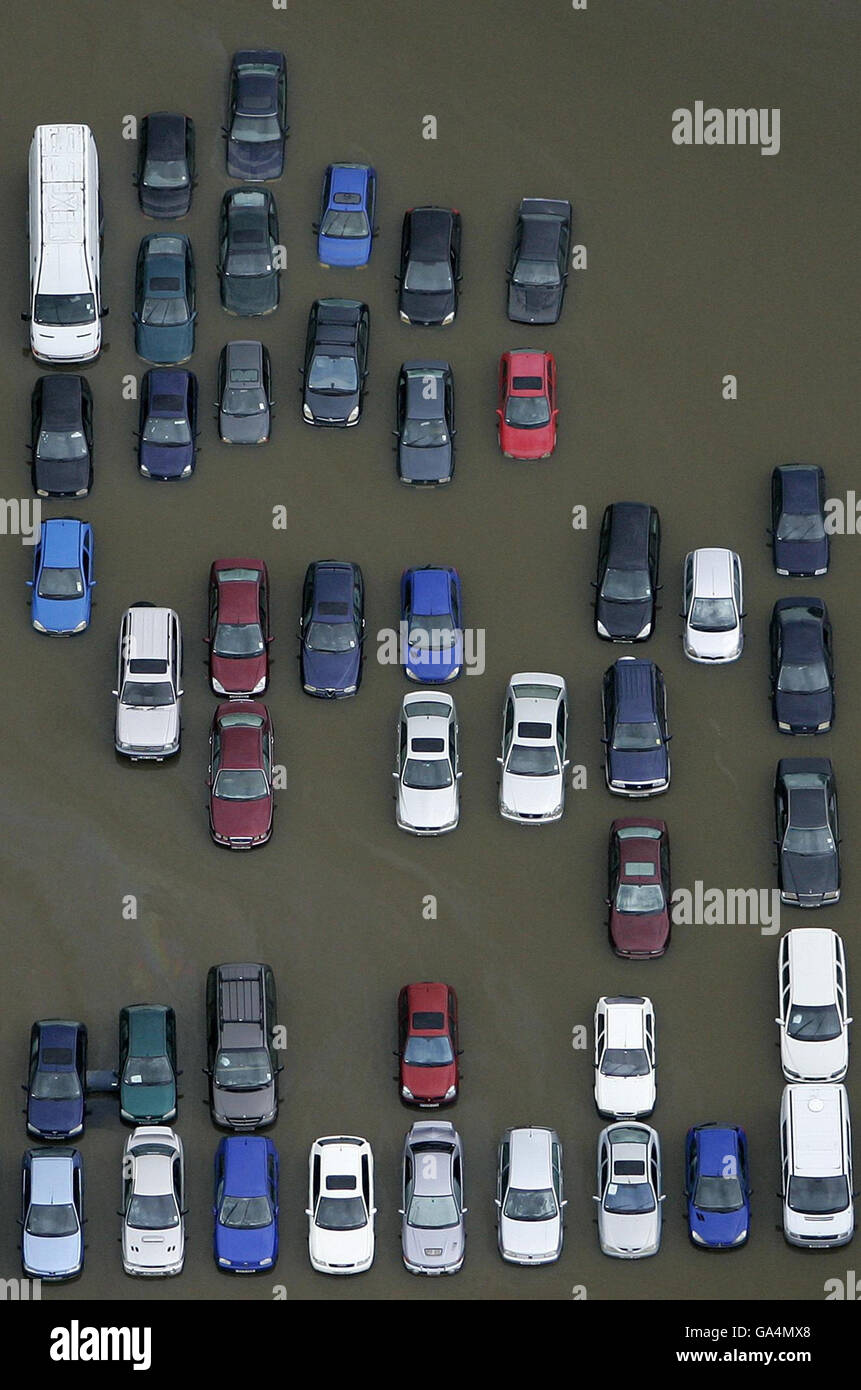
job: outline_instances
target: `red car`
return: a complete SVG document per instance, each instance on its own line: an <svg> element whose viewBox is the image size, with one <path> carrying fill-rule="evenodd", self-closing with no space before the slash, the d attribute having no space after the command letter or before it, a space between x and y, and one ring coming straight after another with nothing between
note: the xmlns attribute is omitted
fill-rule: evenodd
<svg viewBox="0 0 861 1390"><path fill-rule="evenodd" d="M457 999L454 990L442 983L421 982L402 987L398 1002L398 1046L400 1094L403 1100L425 1108L436 1107L456 1100L459 1085Z"/></svg>
<svg viewBox="0 0 861 1390"><path fill-rule="evenodd" d="M212 689L216 694L230 698L246 698L263 693L269 680L269 579L266 564L259 559L229 558L217 560L211 566L209 584L209 622L207 640L209 647L209 672Z"/></svg>
<svg viewBox="0 0 861 1390"><path fill-rule="evenodd" d="M504 353L500 359L499 382L498 431L500 448L506 457L526 460L550 457L555 447L558 411L556 407L556 364L552 353L539 351L518 350Z"/></svg>
<svg viewBox="0 0 861 1390"><path fill-rule="evenodd" d="M236 850L249 849L266 843L271 836L273 814L272 770L273 760L273 729L267 707L258 701L236 701L223 702L216 708L210 733L210 758L208 782L210 793L210 829L213 840L218 844Z"/></svg>
<svg viewBox="0 0 861 1390"><path fill-rule="evenodd" d="M669 838L666 824L662 821L639 817L613 820L610 831L608 861L609 895L607 901L610 911L608 923L610 942L617 955L630 959L646 959L661 956L669 944L671 925L669 911L671 899Z"/></svg>

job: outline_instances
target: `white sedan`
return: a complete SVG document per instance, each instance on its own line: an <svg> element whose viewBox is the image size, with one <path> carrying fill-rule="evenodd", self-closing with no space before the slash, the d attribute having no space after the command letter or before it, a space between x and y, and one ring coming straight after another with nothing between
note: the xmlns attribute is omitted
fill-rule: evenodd
<svg viewBox="0 0 861 1390"><path fill-rule="evenodd" d="M185 1239L184 1218L184 1159L182 1142L174 1130L164 1126L139 1126L132 1131L126 1143L123 1157L122 1258L124 1271L130 1275L151 1276L166 1276L179 1274L183 1268Z"/></svg>
<svg viewBox="0 0 861 1390"><path fill-rule="evenodd" d="M309 1162L309 1205L306 1211L309 1221L309 1256L313 1268L320 1272L341 1275L353 1275L367 1270L373 1262L375 1242L374 1233L374 1168L371 1147L365 1139L353 1136L333 1136L319 1138L312 1144Z"/></svg>
<svg viewBox="0 0 861 1390"><path fill-rule="evenodd" d="M512 676L504 702L499 796L500 813L504 818L526 824L553 822L561 818L564 808L568 706L566 683L561 676L543 673L520 673Z"/></svg>
<svg viewBox="0 0 861 1390"><path fill-rule="evenodd" d="M655 1130L644 1124L622 1122L606 1127L599 1136L597 1157L598 1191L594 1199L598 1205L598 1231L602 1253L616 1258L629 1259L643 1258L656 1254L660 1248L662 1223L661 1162L659 1138Z"/></svg>
<svg viewBox="0 0 861 1390"><path fill-rule="evenodd" d="M412 693L404 698L398 724L395 779L396 783L396 819L398 827L417 835L438 835L455 829L459 819L459 782L460 778L457 717L452 697L436 691L432 693Z"/></svg>
<svg viewBox="0 0 861 1390"><path fill-rule="evenodd" d="M595 1041L595 1072L594 1093L597 1109L601 1115L617 1119L645 1117L654 1109L656 1094L655 1069L655 1023L653 1006L649 998L641 996L600 997L597 1004L594 1021Z"/></svg>

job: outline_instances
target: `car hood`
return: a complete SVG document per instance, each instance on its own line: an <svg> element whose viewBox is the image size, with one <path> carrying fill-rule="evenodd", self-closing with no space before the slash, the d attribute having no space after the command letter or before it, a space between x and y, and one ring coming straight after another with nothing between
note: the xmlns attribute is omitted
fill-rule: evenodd
<svg viewBox="0 0 861 1390"><path fill-rule="evenodd" d="M788 570L790 575L801 577L813 575L816 571L826 569L829 561L829 545L828 538L815 541L776 541L774 547L774 557L776 567Z"/></svg>
<svg viewBox="0 0 861 1390"><path fill-rule="evenodd" d="M70 461L37 460L34 465L33 475L34 487L45 490L52 494L63 495L73 495L82 489L90 487L90 458Z"/></svg>
<svg viewBox="0 0 861 1390"><path fill-rule="evenodd" d="M416 1100L442 1100L449 1088L457 1083L457 1064L452 1063L436 1067L419 1067L404 1063L402 1067L402 1083L408 1087Z"/></svg>
<svg viewBox="0 0 861 1390"><path fill-rule="evenodd" d="M434 447L420 448L400 444L398 450L398 458L400 477L412 482L434 482L450 478L452 471L452 449L450 443Z"/></svg>
<svg viewBox="0 0 861 1390"><path fill-rule="evenodd" d="M89 592L79 598L62 600L43 599L34 594L32 617L36 618L52 631L68 632L73 630L81 623L89 620L91 605L91 596Z"/></svg>
<svg viewBox="0 0 861 1390"><path fill-rule="evenodd" d="M456 781L451 787L432 790L421 790L405 787L401 780L398 796L401 819L408 825L417 829L438 829L449 824L456 819L458 812L458 785Z"/></svg>
<svg viewBox="0 0 861 1390"><path fill-rule="evenodd" d="M211 675L218 681L226 695L251 695L258 683L266 675L267 661L265 653L250 658L226 658L213 655L211 659Z"/></svg>
<svg viewBox="0 0 861 1390"><path fill-rule="evenodd" d="M136 349L139 355L148 361L158 365L171 365L184 361L193 354L195 326L193 319L186 323L167 327L138 324L136 335Z"/></svg>
<svg viewBox="0 0 861 1390"><path fill-rule="evenodd" d="M463 642L459 636L449 653L406 647L406 663L413 676L422 683L438 683L447 679L455 670L461 668L463 661Z"/></svg>
<svg viewBox="0 0 861 1390"><path fill-rule="evenodd" d="M430 1270L443 1269L461 1261L464 1253L464 1236L462 1224L457 1226L443 1229L425 1229L411 1227L404 1220L402 1235L402 1248L404 1258L409 1264ZM429 1254L428 1251L440 1251L436 1254Z"/></svg>
<svg viewBox="0 0 861 1390"><path fill-rule="evenodd" d="M561 1223L558 1215L550 1220L536 1221L526 1221L512 1220L502 1215L500 1219L500 1242L507 1254L536 1258L554 1256L560 1249Z"/></svg>
<svg viewBox="0 0 861 1390"><path fill-rule="evenodd" d="M612 779L626 783L643 783L667 778L667 754L665 746L642 752L609 750L609 764Z"/></svg>
<svg viewBox="0 0 861 1390"><path fill-rule="evenodd" d="M691 1232L697 1234L711 1244L720 1245L731 1245L748 1229L749 1223L748 1213L745 1207L733 1212L720 1213L714 1212L702 1212L695 1204L689 1203L689 1222Z"/></svg>
<svg viewBox="0 0 861 1390"><path fill-rule="evenodd" d="M330 394L305 388L304 400L317 420L345 423L350 414L360 402L360 391L343 394Z"/></svg>
<svg viewBox="0 0 861 1390"><path fill-rule="evenodd" d="M222 437L230 443L241 444L254 444L262 442L268 437L270 430L270 411L267 409L256 414L244 416L232 416L220 413L219 418L219 431Z"/></svg>
<svg viewBox="0 0 861 1390"><path fill-rule="evenodd" d="M278 138L273 140L257 143L229 139L228 146L227 171L230 177L250 181L263 181L279 178L283 172L284 164L284 149L282 140Z"/></svg>
<svg viewBox="0 0 861 1390"><path fill-rule="evenodd" d="M70 1101L58 1101L31 1099L27 1111L27 1122L46 1136L50 1135L65 1136L82 1124L84 1116L84 1098Z"/></svg>
<svg viewBox="0 0 861 1390"><path fill-rule="evenodd" d="M367 1263L372 1258L374 1246L373 1226L368 1224L358 1230L348 1231L331 1231L322 1229L312 1221L310 1225L309 1246L312 1259L320 1263L330 1265L354 1265Z"/></svg>
<svg viewBox="0 0 861 1390"><path fill-rule="evenodd" d="M370 236L356 239L320 236L318 240L318 257L324 264L334 267L357 267L366 265L370 256L372 241Z"/></svg>
<svg viewBox="0 0 861 1390"><path fill-rule="evenodd" d="M601 1076L598 1081L597 1092L597 1099L601 1112L618 1116L631 1116L648 1114L653 1107L655 1099L654 1082L645 1077L617 1077Z"/></svg>
<svg viewBox="0 0 861 1390"><path fill-rule="evenodd" d="M76 1272L82 1262L83 1250L80 1232L64 1237L44 1237L28 1235L25 1231L22 1241L22 1250L23 1260L28 1270L39 1276L48 1277Z"/></svg>
<svg viewBox="0 0 861 1390"><path fill-rule="evenodd" d="M804 855L782 852L783 885L784 889L801 895L818 897L828 891L835 891L839 886L838 863L836 854Z"/></svg>
<svg viewBox="0 0 861 1390"><path fill-rule="evenodd" d="M596 616L614 639L621 640L634 640L642 630L652 619L652 606L650 600L626 603L600 598L596 599Z"/></svg>
<svg viewBox="0 0 861 1390"><path fill-rule="evenodd" d="M440 324L445 317L455 309L456 301L455 292L451 290L438 294L430 293L419 293L402 289L400 303L402 311L407 314L413 323L431 325Z"/></svg>
<svg viewBox="0 0 861 1390"><path fill-rule="evenodd" d="M549 422L547 425L532 429L521 429L505 425L501 440L504 449L518 459L536 459L552 451L555 443L553 425Z"/></svg>
<svg viewBox="0 0 861 1390"><path fill-rule="evenodd" d="M302 658L303 682L322 690L342 691L347 687L357 684L361 657L361 647L358 645L350 651L341 653L326 653L310 650L303 645Z"/></svg>
<svg viewBox="0 0 861 1390"><path fill-rule="evenodd" d="M659 1240L661 1223L660 1204L656 1204L654 1211L640 1215L609 1213L600 1207L599 1225L602 1243L623 1254L633 1255L650 1253L656 1248Z"/></svg>
<svg viewBox="0 0 861 1390"><path fill-rule="evenodd" d="M271 274L263 276L222 276L222 294L225 308L240 316L253 316L265 314L275 309L279 302L279 283L278 272L273 270Z"/></svg>
<svg viewBox="0 0 861 1390"><path fill-rule="evenodd" d="M145 748L159 749L173 745L177 740L179 732L179 716L176 706L133 709L119 707L117 717L117 738L119 742Z"/></svg>
<svg viewBox="0 0 861 1390"><path fill-rule="evenodd" d="M685 635L685 646L690 653L705 660L725 660L737 655L741 649L740 634L738 628L728 632L712 632L696 631L686 626Z"/></svg>
<svg viewBox="0 0 861 1390"><path fill-rule="evenodd" d="M211 815L213 828L218 835L234 838L254 838L266 834L272 824L272 798L271 794L255 800L245 801L230 801L212 796L211 801Z"/></svg>
<svg viewBox="0 0 861 1390"><path fill-rule="evenodd" d="M775 713L778 721L801 727L815 727L820 723L831 721L833 715L833 697L830 691L805 693L793 692L783 692L775 690Z"/></svg>
<svg viewBox="0 0 861 1390"><path fill-rule="evenodd" d="M248 1230L228 1228L216 1222L215 1227L215 1258L225 1258L238 1265L254 1266L267 1258L273 1262L277 1251L277 1227L275 1223L264 1228Z"/></svg>
<svg viewBox="0 0 861 1390"><path fill-rule="evenodd" d="M543 777L533 777L513 775L507 772L503 774L501 792L502 800L509 809L521 815L540 815L549 814L557 808L563 799L564 784L562 774Z"/></svg>
<svg viewBox="0 0 861 1390"><path fill-rule="evenodd" d="M665 948L669 937L670 925L668 913L648 914L622 913L612 910L610 924L611 936L616 949L624 953L654 952Z"/></svg>
<svg viewBox="0 0 861 1390"><path fill-rule="evenodd" d="M127 1262L135 1266L154 1270L177 1263L183 1258L184 1248L184 1237L181 1225L164 1230L147 1230L131 1229L124 1225L122 1239L123 1254Z"/></svg>
<svg viewBox="0 0 861 1390"><path fill-rule="evenodd" d="M783 1029L781 1035L782 1062L786 1068L805 1078L815 1077L827 1081L837 1078L837 1074L845 1071L848 1061L848 1036L820 1042L803 1042L790 1037Z"/></svg>
<svg viewBox="0 0 861 1390"><path fill-rule="evenodd" d="M94 323L80 326L42 326L35 322L31 323L31 344L34 355L39 360L71 363L90 360L98 355L102 342L101 321L98 317Z"/></svg>
<svg viewBox="0 0 861 1390"><path fill-rule="evenodd" d="M141 441L138 461L155 477L172 478L181 476L185 468L194 461L194 444L166 446Z"/></svg>
<svg viewBox="0 0 861 1390"><path fill-rule="evenodd" d="M220 1123L243 1129L252 1127L264 1117L272 1114L276 1106L276 1088L274 1078L271 1083L263 1088L251 1091L243 1091L212 1087L213 1109Z"/></svg>
<svg viewBox="0 0 861 1390"><path fill-rule="evenodd" d="M137 1123L147 1123L162 1124L165 1117L176 1108L176 1095L175 1088L169 1084L159 1085L133 1085L121 1084L120 1093L120 1104L122 1109L134 1118Z"/></svg>
<svg viewBox="0 0 861 1390"><path fill-rule="evenodd" d="M560 315L562 295L560 288L524 287L518 286L512 283L509 288L508 307L508 318L518 322L545 324L555 323Z"/></svg>

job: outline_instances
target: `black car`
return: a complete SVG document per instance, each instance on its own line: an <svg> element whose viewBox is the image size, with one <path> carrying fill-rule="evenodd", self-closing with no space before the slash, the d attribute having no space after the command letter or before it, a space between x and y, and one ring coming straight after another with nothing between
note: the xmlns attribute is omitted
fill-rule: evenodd
<svg viewBox="0 0 861 1390"><path fill-rule="evenodd" d="M58 373L37 378L31 400L31 433L32 483L36 495L42 497L85 497L92 486L93 476L92 448L93 444L92 417L93 412L92 393L87 380L84 376Z"/></svg>
<svg viewBox="0 0 861 1390"><path fill-rule="evenodd" d="M449 325L454 319L457 309L461 251L461 214L455 209L430 206L408 209L403 222L399 279L399 314L403 322L424 325Z"/></svg>
<svg viewBox="0 0 861 1390"><path fill-rule="evenodd" d="M660 554L660 521L657 509L646 504L631 502L621 502L608 505L603 516L599 539L595 605L596 634L603 639L618 642L636 642L646 640L654 630Z"/></svg>
<svg viewBox="0 0 861 1390"><path fill-rule="evenodd" d="M418 486L449 483L454 473L454 383L452 370L448 361L405 361L400 368L397 386L397 413L396 444L398 477L404 483Z"/></svg>
<svg viewBox="0 0 861 1390"><path fill-rule="evenodd" d="M771 482L772 544L775 570L780 575L796 577L815 577L827 573L830 559L830 539L825 527L826 482L823 469L817 465L795 463L778 466L773 470Z"/></svg>
<svg viewBox="0 0 861 1390"><path fill-rule="evenodd" d="M834 680L831 625L825 603L816 597L782 598L774 606L770 630L772 695L774 718L780 731L792 734L814 734L830 731L834 716Z"/></svg>
<svg viewBox="0 0 861 1390"><path fill-rule="evenodd" d="M141 386L138 445L138 467L142 475L161 481L175 480L189 477L194 472L197 448L198 384L195 374L183 368L153 368L145 372Z"/></svg>
<svg viewBox="0 0 861 1390"><path fill-rule="evenodd" d="M303 375L303 417L306 423L323 426L345 427L355 425L360 419L367 375L370 318L368 305L350 299L320 299L313 303L308 320Z"/></svg>
<svg viewBox="0 0 861 1390"><path fill-rule="evenodd" d="M217 389L218 429L220 438L224 443L245 444L258 444L267 442L270 437L272 409L270 356L267 348L257 340L229 341L221 351L218 368Z"/></svg>
<svg viewBox="0 0 861 1390"><path fill-rule="evenodd" d="M778 882L781 902L807 908L817 908L837 901L840 896L840 864L836 782L830 758L783 758L778 763L774 787Z"/></svg>
<svg viewBox="0 0 861 1390"><path fill-rule="evenodd" d="M139 128L137 169L134 177L141 210L147 216L160 219L182 218L190 211L195 177L195 137L193 121L182 113L156 112L143 117Z"/></svg>
<svg viewBox="0 0 861 1390"><path fill-rule="evenodd" d="M242 50L234 54L230 70L227 125L224 130L227 143L227 172L232 177L245 180L260 181L280 178L284 167L284 146L288 127L286 121L287 89L286 59L282 52L268 50Z"/></svg>
<svg viewBox="0 0 861 1390"><path fill-rule="evenodd" d="M509 284L507 314L510 321L534 324L549 324L557 322L561 314L568 272L568 257L571 234L572 208L569 201L529 198L523 198L518 209L512 253L508 273Z"/></svg>
<svg viewBox="0 0 861 1390"><path fill-rule="evenodd" d="M278 1108L277 1075L283 1068L277 1061L276 1040L277 1001L274 975L270 966L258 962L215 965L208 971L206 991L207 1032L207 1072L210 1082L210 1112L214 1124L234 1130L249 1130L274 1122Z"/></svg>
<svg viewBox="0 0 861 1390"><path fill-rule="evenodd" d="M220 213L218 270L221 290L221 303L227 311L240 316L256 316L268 314L277 308L280 295L280 272L277 265L278 219L275 201L270 191L252 186L232 189L223 196Z"/></svg>
<svg viewBox="0 0 861 1390"><path fill-rule="evenodd" d="M361 683L365 621L364 614L364 584L361 568L353 562L326 560L313 562L308 566L304 580L299 632L300 640L300 673L304 691L312 696L328 699L344 698L355 695Z"/></svg>
<svg viewBox="0 0 861 1390"><path fill-rule="evenodd" d="M68 1020L48 1019L35 1021L31 1028L27 1093L26 1121L28 1133L42 1139L67 1139L80 1134L84 1127L87 1077L87 1028L83 1023Z"/></svg>

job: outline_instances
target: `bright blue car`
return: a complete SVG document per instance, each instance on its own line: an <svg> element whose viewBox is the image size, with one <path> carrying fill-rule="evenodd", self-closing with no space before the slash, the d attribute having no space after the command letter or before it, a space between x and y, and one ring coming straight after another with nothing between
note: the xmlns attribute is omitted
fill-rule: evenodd
<svg viewBox="0 0 861 1390"><path fill-rule="evenodd" d="M356 268L366 266L370 257L375 229L374 223L377 191L377 173L371 166L363 164L340 163L327 166L323 181L319 222L313 225L318 237L318 259L325 266Z"/></svg>
<svg viewBox="0 0 861 1390"><path fill-rule="evenodd" d="M401 616L402 654L406 677L422 683L434 684L452 681L461 674L463 663L462 597L460 577L454 568L423 567L404 570L401 581Z"/></svg>
<svg viewBox="0 0 861 1390"><path fill-rule="evenodd" d="M692 1127L686 1136L686 1200L690 1237L695 1245L712 1249L729 1249L743 1245L748 1240L750 1223L750 1193L747 1137L742 1128L711 1123Z"/></svg>
<svg viewBox="0 0 861 1390"><path fill-rule="evenodd" d="M54 518L42 523L39 541L35 547L33 579L26 582L32 587L31 621L36 631L53 635L69 636L85 630L90 622L92 589L95 583L93 575L93 529L89 524L70 518Z"/></svg>
<svg viewBox="0 0 861 1390"><path fill-rule="evenodd" d="M274 1265L278 1254L278 1186L279 1168L277 1150L269 1138L256 1135L232 1135L222 1139L215 1155L214 1258L220 1269L236 1273L253 1273L268 1270Z"/></svg>

